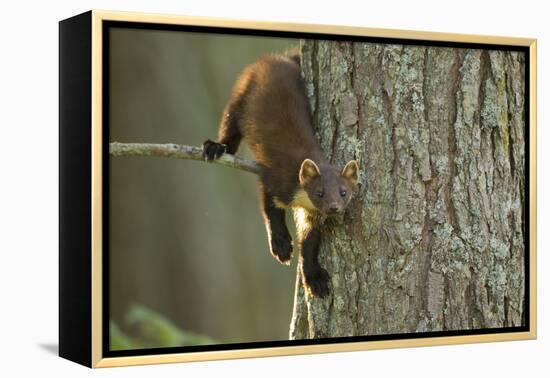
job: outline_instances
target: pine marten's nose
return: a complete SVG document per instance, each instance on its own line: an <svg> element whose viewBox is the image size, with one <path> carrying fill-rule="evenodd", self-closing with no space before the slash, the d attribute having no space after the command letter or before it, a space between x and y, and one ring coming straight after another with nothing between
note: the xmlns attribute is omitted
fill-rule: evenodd
<svg viewBox="0 0 550 378"><path fill-rule="evenodd" d="M339 212L340 208L338 205L339 204L332 204L329 206L329 210L332 214L333 213Z"/></svg>

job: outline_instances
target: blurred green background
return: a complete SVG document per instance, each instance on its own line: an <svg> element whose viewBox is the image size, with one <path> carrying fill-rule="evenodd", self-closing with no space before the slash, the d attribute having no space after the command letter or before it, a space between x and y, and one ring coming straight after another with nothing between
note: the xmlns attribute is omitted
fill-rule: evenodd
<svg viewBox="0 0 550 378"><path fill-rule="evenodd" d="M232 169L188 160L136 157L110 159L110 230L109 234L111 349L147 348L200 344L244 342L287 339L292 307L296 262L291 268L280 265L270 255L262 217L259 211L256 175ZM215 139L222 111L236 77L244 67L266 53L284 52L298 45L298 40L275 38L113 28L110 37L110 141L128 142L175 143L199 146L208 138ZM238 155L251 157L243 147Z"/></svg>

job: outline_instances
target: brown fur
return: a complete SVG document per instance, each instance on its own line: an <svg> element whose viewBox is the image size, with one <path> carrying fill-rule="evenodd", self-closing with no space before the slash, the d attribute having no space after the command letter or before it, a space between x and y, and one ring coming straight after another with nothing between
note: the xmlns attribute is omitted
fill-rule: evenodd
<svg viewBox="0 0 550 378"><path fill-rule="evenodd" d="M356 185L359 168L357 162L351 161L342 169L333 166L324 157L314 135L311 114L299 63L299 55L294 53L291 57L283 56L266 56L246 68L238 78L223 113L217 143L207 139L203 146L205 160L215 159L225 152L235 154L243 137L261 167L260 180L260 196L271 252L280 262L288 264L292 254L292 240L285 224L285 209L292 208L305 215L299 217L310 223L307 227L298 227L298 239L303 260L304 284L312 295L325 296L328 292L328 274L319 265L317 259L319 233L314 220L319 218L313 213L324 214L343 212L349 203L352 191Z"/></svg>

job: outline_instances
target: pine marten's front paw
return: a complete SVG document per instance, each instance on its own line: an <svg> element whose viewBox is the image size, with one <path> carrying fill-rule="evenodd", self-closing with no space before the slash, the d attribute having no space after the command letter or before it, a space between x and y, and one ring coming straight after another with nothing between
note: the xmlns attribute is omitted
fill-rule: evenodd
<svg viewBox="0 0 550 378"><path fill-rule="evenodd" d="M210 161L215 160L222 156L226 152L227 148L227 144L222 144L209 139L203 143L203 148L202 155L205 161Z"/></svg>
<svg viewBox="0 0 550 378"><path fill-rule="evenodd" d="M329 293L329 288L328 284L330 277L327 271L323 268L319 266L315 266L307 267L303 266L302 269L304 286L311 296L322 298L327 296Z"/></svg>
<svg viewBox="0 0 550 378"><path fill-rule="evenodd" d="M289 234L273 234L271 237L271 244L270 246L271 250L271 254L282 264L286 265L290 265L290 261L292 257L293 247L292 240Z"/></svg>

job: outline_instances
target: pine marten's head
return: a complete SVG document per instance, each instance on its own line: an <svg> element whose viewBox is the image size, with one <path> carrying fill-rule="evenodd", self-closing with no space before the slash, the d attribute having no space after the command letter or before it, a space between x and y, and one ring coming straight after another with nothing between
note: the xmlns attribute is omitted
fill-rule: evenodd
<svg viewBox="0 0 550 378"><path fill-rule="evenodd" d="M357 161L353 160L349 161L342 170L330 164L322 164L318 165L312 160L306 159L302 162L299 174L299 178L300 184L303 190L298 192L298 196L307 194L307 199L294 198L298 202L310 202L316 210L328 215L342 213L348 205L352 197L352 193L356 186L359 172L359 167Z"/></svg>

